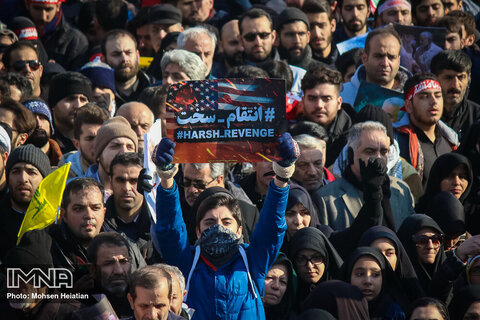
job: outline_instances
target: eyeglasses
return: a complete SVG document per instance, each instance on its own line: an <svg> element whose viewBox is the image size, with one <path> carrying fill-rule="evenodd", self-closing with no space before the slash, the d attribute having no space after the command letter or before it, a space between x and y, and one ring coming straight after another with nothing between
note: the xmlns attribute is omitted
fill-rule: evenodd
<svg viewBox="0 0 480 320"><path fill-rule="evenodd" d="M206 182L190 180L190 179L184 177L182 186L185 188L187 188L193 185L196 189L202 190L206 189L208 185L212 183L213 181L217 179L218 178L214 178L210 181L205 183Z"/></svg>
<svg viewBox="0 0 480 320"><path fill-rule="evenodd" d="M412 237L413 243L414 241L416 245L420 247L426 247L429 243L431 240L434 247L434 248L438 248L443 241L444 237L442 234L438 234L430 236L422 235L413 235Z"/></svg>
<svg viewBox="0 0 480 320"><path fill-rule="evenodd" d="M28 65L32 71L35 71L39 69L41 65L40 61L36 60L21 60L14 62L12 66L14 70L18 72L24 70L24 68L26 67L27 63Z"/></svg>
<svg viewBox="0 0 480 320"><path fill-rule="evenodd" d="M295 258L296 263L300 265L307 265L308 263L309 262L315 265L316 264L323 263L324 261L324 257L320 255L315 255L309 258L305 256L299 256Z"/></svg>
<svg viewBox="0 0 480 320"><path fill-rule="evenodd" d="M243 36L244 40L248 42L252 42L256 40L257 36L261 38L263 40L267 39L270 36L271 32L260 32L258 33L248 33Z"/></svg>

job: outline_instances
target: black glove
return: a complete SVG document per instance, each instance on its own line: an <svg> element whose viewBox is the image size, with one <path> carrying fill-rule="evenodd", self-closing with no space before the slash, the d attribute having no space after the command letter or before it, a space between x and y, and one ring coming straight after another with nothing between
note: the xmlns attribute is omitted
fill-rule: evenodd
<svg viewBox="0 0 480 320"><path fill-rule="evenodd" d="M148 169L143 168L140 172L137 183L137 191L142 194L145 192L151 192L154 186L153 178L153 174L146 170Z"/></svg>
<svg viewBox="0 0 480 320"><path fill-rule="evenodd" d="M366 163L361 159L359 159L360 172L361 178L361 182L363 191L367 197L369 196L374 199L383 198L382 186L385 182L387 177L387 167L385 162L383 159L370 157Z"/></svg>

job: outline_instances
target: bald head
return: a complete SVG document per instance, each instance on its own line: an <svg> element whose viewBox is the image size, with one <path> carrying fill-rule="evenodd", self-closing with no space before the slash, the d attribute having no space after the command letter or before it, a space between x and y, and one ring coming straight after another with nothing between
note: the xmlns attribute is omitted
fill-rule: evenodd
<svg viewBox="0 0 480 320"><path fill-rule="evenodd" d="M154 115L152 111L145 104L138 102L130 102L122 105L118 110L116 114L117 116L121 116L127 119L135 133L137 134L138 140L139 151L141 152L143 150L144 138L143 139L145 133L148 133L154 121Z"/></svg>

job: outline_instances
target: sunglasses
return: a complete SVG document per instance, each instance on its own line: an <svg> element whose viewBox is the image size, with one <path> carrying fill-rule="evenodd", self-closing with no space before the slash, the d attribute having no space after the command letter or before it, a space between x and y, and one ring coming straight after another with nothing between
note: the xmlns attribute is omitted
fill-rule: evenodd
<svg viewBox="0 0 480 320"><path fill-rule="evenodd" d="M256 40L257 36L261 38L263 40L267 39L270 36L271 32L261 32L259 33L248 33L243 36L244 40L248 42L252 42Z"/></svg>
<svg viewBox="0 0 480 320"><path fill-rule="evenodd" d="M315 255L311 257L301 256L296 257L295 260L298 265L307 265L308 263L309 262L315 265L316 264L322 263L325 260L323 256L319 255Z"/></svg>
<svg viewBox="0 0 480 320"><path fill-rule="evenodd" d="M39 69L41 65L40 61L36 60L20 60L15 62L14 62L12 66L14 70L18 72L24 70L27 64L32 71L35 71Z"/></svg>
<svg viewBox="0 0 480 320"><path fill-rule="evenodd" d="M183 181L182 186L186 188L187 188L193 185L196 189L202 190L206 189L208 185L212 183L213 181L217 179L218 178L213 178L211 181L207 182L197 181L193 181L187 178L183 178Z"/></svg>
<svg viewBox="0 0 480 320"><path fill-rule="evenodd" d="M438 248L443 241L444 237L441 233L436 235L429 236L423 235L414 235L413 234L412 239L415 244L420 247L426 247L429 243L429 241L432 241L432 243L435 248Z"/></svg>

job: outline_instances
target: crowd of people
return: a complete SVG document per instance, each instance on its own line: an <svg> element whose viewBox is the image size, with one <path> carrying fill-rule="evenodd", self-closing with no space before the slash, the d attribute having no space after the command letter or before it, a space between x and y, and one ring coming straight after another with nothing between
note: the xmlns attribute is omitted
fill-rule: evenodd
<svg viewBox="0 0 480 320"><path fill-rule="evenodd" d="M0 279L0 317L7 319L82 319L81 312L98 304L97 294L103 294L119 319L147 320L204 319L396 319L480 319L480 92L474 89L480 78L480 4L475 0L127 0L69 1L58 0L4 0L0 6L0 267L5 271ZM176 144L165 135L169 85L183 81L220 79L224 78L279 78L284 80L287 131L277 137L277 161L245 163L174 163ZM68 162L71 166L56 223L27 232L19 239L19 229L43 179ZM9 285L7 270L67 270L72 276L72 286L64 287L26 277L16 288ZM389 102L367 95L366 105L359 108L357 98L367 83L402 100L401 109L393 108ZM157 120L161 120L163 138L154 150L144 149L144 136ZM342 42L365 37L364 46L344 51ZM397 31L399 26L419 26L419 37ZM154 162L156 170L145 170L144 153ZM424 27L443 27L444 39L440 44L435 30ZM153 209L145 199L152 191L156 196Z"/></svg>

